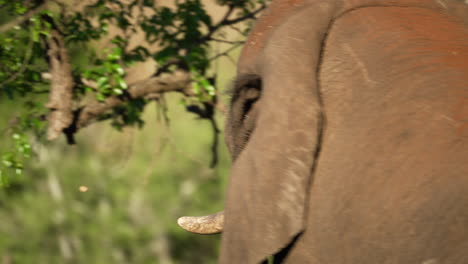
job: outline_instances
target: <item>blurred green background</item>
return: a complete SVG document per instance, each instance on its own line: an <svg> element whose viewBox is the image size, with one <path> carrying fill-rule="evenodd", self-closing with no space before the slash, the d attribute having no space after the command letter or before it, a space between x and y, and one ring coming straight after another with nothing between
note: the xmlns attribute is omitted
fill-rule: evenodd
<svg viewBox="0 0 468 264"><path fill-rule="evenodd" d="M127 128L120 132L112 128L107 122L94 124L77 133L77 145L71 146L66 144L64 139L48 143L34 142L33 147L37 155L26 165L23 177L11 179L10 187L0 189L0 264L100 263L216 263L220 235L201 236L188 233L177 226L176 221L179 216L208 214L222 209L225 188L230 160L220 133L219 164L213 169L209 168L211 158L212 130L209 122L187 112L178 95L171 95L167 97L169 124L165 121L155 103L148 104L144 113L145 126L141 129ZM21 104L0 97L0 132L21 110ZM227 61L222 63L218 83L222 89L234 73L234 64ZM223 115L218 117L220 127L223 126ZM3 133L0 143L0 149L5 142Z"/></svg>

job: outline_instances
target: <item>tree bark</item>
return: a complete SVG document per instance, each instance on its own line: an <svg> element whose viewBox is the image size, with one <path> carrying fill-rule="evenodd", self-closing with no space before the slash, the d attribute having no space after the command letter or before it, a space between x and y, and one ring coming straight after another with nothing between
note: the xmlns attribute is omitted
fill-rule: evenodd
<svg viewBox="0 0 468 264"><path fill-rule="evenodd" d="M51 89L48 103L45 106L51 110L48 116L48 130L47 134L49 140L53 140L59 136L63 130L71 125L73 121L73 113L72 108L73 102L72 93L74 84L69 56L62 37L57 30L52 30L47 41L49 62L51 71Z"/></svg>

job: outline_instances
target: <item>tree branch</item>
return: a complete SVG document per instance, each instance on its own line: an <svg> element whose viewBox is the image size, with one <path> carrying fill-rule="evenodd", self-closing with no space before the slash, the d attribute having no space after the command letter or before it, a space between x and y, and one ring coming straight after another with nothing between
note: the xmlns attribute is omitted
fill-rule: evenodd
<svg viewBox="0 0 468 264"><path fill-rule="evenodd" d="M96 101L88 104L76 112L73 132L88 125L89 124L102 114L117 106L124 104L130 99L140 98L150 94L160 94L168 92L180 92L191 96L190 85L191 80L189 72L179 70L173 73L162 73L161 75L137 82L129 87L125 96L112 96L108 98L103 102Z"/></svg>
<svg viewBox="0 0 468 264"><path fill-rule="evenodd" d="M262 4L260 7L253 11L237 18L233 19L228 19L231 14L233 10L233 9L230 8L225 15L221 21L217 24L209 29L209 32L203 37L199 40L199 43L202 43L211 40L214 33L218 31L221 28L225 26L230 26L248 19L254 19L256 15L262 11L266 8L266 4Z"/></svg>
<svg viewBox="0 0 468 264"><path fill-rule="evenodd" d="M227 12L225 14L221 20L221 22L224 21L228 20L229 17L233 12L235 8L233 5L229 5Z"/></svg>
<svg viewBox="0 0 468 264"><path fill-rule="evenodd" d="M73 135L80 129L90 124L107 112L136 98L159 98L159 96L167 92L179 92L189 96L194 96L190 89L191 78L189 73L181 66L177 71L170 73L164 72L166 67L161 67L159 71L150 78L130 85L123 95L110 96L103 101L94 100L77 109L73 108L72 89L76 85L73 81L67 51L63 44L58 31L56 29L49 42L50 72L52 84L50 96L50 100L46 107L51 109L48 119L49 123L48 138L53 139L63 132L68 137L69 142L73 142ZM230 19L235 9L231 5L224 15L220 22L210 28L206 34L198 42L205 42L209 41L226 42L234 46L208 60L212 60L227 55L231 50L240 46L242 42L236 41L230 41L213 38L214 34L220 29L225 26L230 26L248 19L252 19L267 6L262 5L251 12L235 18ZM82 82L91 87L95 87L95 84L85 79L81 79ZM179 64L177 61L168 63L167 65ZM217 130L216 124L214 124L214 130Z"/></svg>
<svg viewBox="0 0 468 264"><path fill-rule="evenodd" d="M73 104L72 91L75 84L73 79L71 66L67 48L66 48L62 37L58 31L54 29L51 31L50 36L46 41L47 42L48 56L50 68L51 80L51 89L49 97L49 101L45 106L51 110L48 116L48 139L52 140L58 137L64 129L70 126L73 121L73 115L72 108Z"/></svg>
<svg viewBox="0 0 468 264"><path fill-rule="evenodd" d="M221 23L221 26L227 26L241 22L244 20L251 19L255 19L255 16L266 8L266 5L264 4L257 9L253 11L235 19L229 20L228 19Z"/></svg>

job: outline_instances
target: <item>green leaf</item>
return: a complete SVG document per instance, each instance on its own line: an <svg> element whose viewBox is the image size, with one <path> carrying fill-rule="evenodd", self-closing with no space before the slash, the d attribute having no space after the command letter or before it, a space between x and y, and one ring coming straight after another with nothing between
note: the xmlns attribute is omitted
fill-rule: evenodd
<svg viewBox="0 0 468 264"><path fill-rule="evenodd" d="M120 59L123 52L122 48L118 47L114 47L116 48L113 48L110 54L108 54L107 59L110 61L115 61Z"/></svg>
<svg viewBox="0 0 468 264"><path fill-rule="evenodd" d="M114 94L121 95L123 94L123 91L121 89L115 88L113 90Z"/></svg>
<svg viewBox="0 0 468 264"><path fill-rule="evenodd" d="M160 64L164 64L169 58L177 57L177 49L170 47L166 47L166 48L160 51L153 56L156 61Z"/></svg>
<svg viewBox="0 0 468 264"><path fill-rule="evenodd" d="M216 91L214 86L210 84L210 85L205 87L205 89L208 93L210 96L214 96L216 93Z"/></svg>
<svg viewBox="0 0 468 264"><path fill-rule="evenodd" d="M127 85L123 78L119 77L116 77L115 79L117 83L120 88L125 90L126 89L129 87Z"/></svg>
<svg viewBox="0 0 468 264"><path fill-rule="evenodd" d="M152 7L154 3L153 4L153 0L143 0L143 5L147 7Z"/></svg>
<svg viewBox="0 0 468 264"><path fill-rule="evenodd" d="M106 97L101 93L98 93L97 92L96 97L97 100L102 102L103 100L104 102Z"/></svg>
<svg viewBox="0 0 468 264"><path fill-rule="evenodd" d="M193 91L196 95L200 95L200 87L198 83L196 81L194 84L193 82L192 89Z"/></svg>
<svg viewBox="0 0 468 264"><path fill-rule="evenodd" d="M114 64L113 67L113 71L122 76L126 73L125 72L123 68L118 64Z"/></svg>
<svg viewBox="0 0 468 264"><path fill-rule="evenodd" d="M13 163L12 159L3 159L2 162L6 167L12 167L14 163Z"/></svg>
<svg viewBox="0 0 468 264"><path fill-rule="evenodd" d="M0 187L5 187L9 186L9 180L7 176L4 172L5 171L0 168Z"/></svg>
<svg viewBox="0 0 468 264"><path fill-rule="evenodd" d="M97 81L98 88L102 88L103 86L109 82L109 78L105 76L101 76L103 77L100 77Z"/></svg>

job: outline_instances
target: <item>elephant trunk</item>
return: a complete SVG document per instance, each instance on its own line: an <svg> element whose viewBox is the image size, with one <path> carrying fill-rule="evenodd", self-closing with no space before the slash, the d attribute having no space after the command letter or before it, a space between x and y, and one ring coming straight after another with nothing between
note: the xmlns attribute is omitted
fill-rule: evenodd
<svg viewBox="0 0 468 264"><path fill-rule="evenodd" d="M188 216L180 217L177 222L179 226L188 231L193 233L202 234L215 234L223 232L224 222L224 211L222 211L217 213L205 216L198 216L196 217L192 216Z"/></svg>

